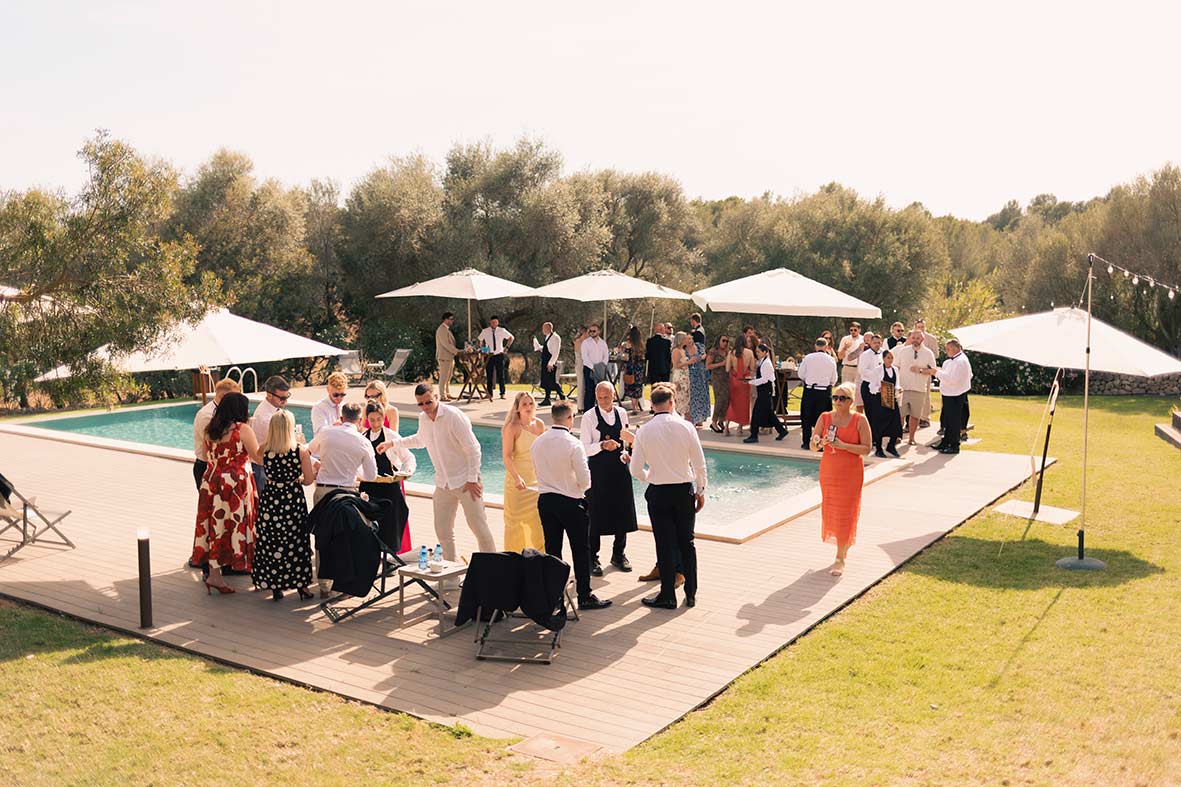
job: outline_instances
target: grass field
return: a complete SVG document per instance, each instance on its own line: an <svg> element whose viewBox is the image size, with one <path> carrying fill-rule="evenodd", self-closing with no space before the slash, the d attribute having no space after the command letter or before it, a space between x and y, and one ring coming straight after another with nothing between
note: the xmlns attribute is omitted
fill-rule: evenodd
<svg viewBox="0 0 1181 787"><path fill-rule="evenodd" d="M13 605L0 606L0 682L5 700L0 722L0 781L7 784L111 783L158 784L326 783L615 785L944 784L1180 784L1181 772L1181 454L1152 435L1152 423L1165 419L1170 401L1144 398L1092 399L1088 519L1088 552L1109 562L1105 573L1069 573L1055 568L1053 560L1073 552L1075 526L1052 527L984 512L920 555L851 606L736 683L709 705L624 755L601 758L566 769L506 753L503 742L486 740L287 685ZM1044 403L1030 399L972 397L981 450L1027 452ZM1046 475L1046 503L1077 509L1080 489L1081 400L1070 399L1060 405L1052 453L1063 460Z"/></svg>

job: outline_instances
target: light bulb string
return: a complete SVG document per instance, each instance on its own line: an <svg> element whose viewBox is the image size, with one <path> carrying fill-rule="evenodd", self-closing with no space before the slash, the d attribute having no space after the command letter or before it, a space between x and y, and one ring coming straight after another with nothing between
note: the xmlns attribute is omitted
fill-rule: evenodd
<svg viewBox="0 0 1181 787"><path fill-rule="evenodd" d="M1181 293L1181 286L1164 283L1147 274L1140 274L1119 264L1108 261L1096 254L1089 254L1091 263L1099 264L1107 267L1108 274L1114 276L1116 271L1122 272L1125 278L1131 278L1133 286L1139 286L1140 281L1146 281L1150 288L1160 288L1167 293L1170 300L1175 300L1177 295Z"/></svg>

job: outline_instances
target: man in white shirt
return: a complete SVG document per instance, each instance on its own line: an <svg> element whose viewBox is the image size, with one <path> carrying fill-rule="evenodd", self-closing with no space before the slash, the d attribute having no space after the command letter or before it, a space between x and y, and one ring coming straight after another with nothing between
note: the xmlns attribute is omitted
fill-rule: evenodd
<svg viewBox="0 0 1181 787"><path fill-rule="evenodd" d="M540 353L541 370L540 375L540 385L544 393L544 398L540 405L549 407L552 403L550 391L556 391L559 399L563 401L566 397L557 379L557 365L560 355L562 343L561 336L555 333L552 322L545 322L542 326L542 338L540 342L534 337L533 346L534 350Z"/></svg>
<svg viewBox="0 0 1181 787"><path fill-rule="evenodd" d="M334 372L327 378L327 396L313 407L311 415L314 436L327 426L341 423L341 410L347 391L348 383L344 373Z"/></svg>
<svg viewBox="0 0 1181 787"><path fill-rule="evenodd" d="M582 376L582 405L580 409L583 413L590 409L594 402L594 393L596 385L600 382L607 379L607 365L610 360L610 352L607 344L600 334L600 327L596 324L591 324L588 329L588 336L581 342Z"/></svg>
<svg viewBox="0 0 1181 787"><path fill-rule="evenodd" d="M804 357L800 363L797 372L802 384L801 418L802 446L805 450L810 449L812 432L821 414L832 409L832 387L838 382L838 372L836 362L827 351L828 343L823 337L815 340L815 350Z"/></svg>
<svg viewBox="0 0 1181 787"><path fill-rule="evenodd" d="M918 429L928 414L930 378L926 371L935 367L936 359L933 353L925 344L923 331L916 329L911 332L905 345L897 346L894 351L899 384L902 390L899 406L900 415L907 426L909 445L916 445L915 435Z"/></svg>
<svg viewBox="0 0 1181 787"><path fill-rule="evenodd" d="M750 424L750 435L742 442L747 443L758 443L760 428L771 427L777 431L776 441L781 441L787 437L788 432L774 412L774 386L776 378L769 347L765 344L759 344L756 351L758 362L756 376L747 382L754 388L755 395Z"/></svg>
<svg viewBox="0 0 1181 787"><path fill-rule="evenodd" d="M841 363L841 382L849 382L853 384L855 389L855 403L861 411L859 364L861 354L864 348L864 338L861 334L861 325L854 321L849 328L850 333L842 338L837 349L837 358Z"/></svg>
<svg viewBox="0 0 1181 787"><path fill-rule="evenodd" d="M938 357L940 350L940 346L937 337L927 332L925 320L921 318L915 321L913 329L922 332L923 337L922 342L931 352L934 357ZM925 398L925 408L919 426L924 428L930 425L929 419L932 411L931 398L930 394L931 388L930 382L931 378L927 376L927 384Z"/></svg>
<svg viewBox="0 0 1181 787"><path fill-rule="evenodd" d="M441 323L436 330L436 357L439 368L439 396L441 400L446 402L453 401L448 388L454 372L454 358L459 353L451 328L455 320L454 314L448 311L443 314Z"/></svg>
<svg viewBox="0 0 1181 787"><path fill-rule="evenodd" d="M657 595L641 600L645 606L668 609L676 609L675 581L677 572L673 570L679 555L685 582L685 605L693 608L698 584L696 554L694 540L695 515L704 507L707 478L704 454L695 427L674 413L674 388L662 383L654 387L651 395L653 419L637 431L629 468L634 477L649 484L645 494L649 516L656 545L661 578L661 590Z"/></svg>
<svg viewBox="0 0 1181 787"><path fill-rule="evenodd" d="M213 399L199 409L194 419L193 433L195 461L193 467L193 473L196 486L199 492L204 473L208 465L208 457L205 431L213 415L215 408L227 392L241 392L240 385L232 379L224 378L216 382Z"/></svg>
<svg viewBox="0 0 1181 787"><path fill-rule="evenodd" d="M486 379L487 391L489 400L493 399L493 385L498 382L500 398L504 400L506 393L506 379L505 350L512 344L514 337L508 330L500 326L498 317L494 316L489 320L489 326L480 333L478 339L486 350Z"/></svg>
<svg viewBox="0 0 1181 787"><path fill-rule="evenodd" d="M880 405L880 398L871 400L871 396L880 396L880 385L882 377L881 336L868 331L864 336L864 341L858 367L860 380L856 402L858 412L864 412L872 425L877 417L877 409Z"/></svg>
<svg viewBox="0 0 1181 787"><path fill-rule="evenodd" d="M603 381L595 388L596 406L583 415L580 424L580 438L588 458L592 482L588 497L590 529L591 576L603 576L599 556L602 536L614 536L611 564L623 572L630 572L632 567L625 554L627 534L638 529L632 478L627 467L629 457L626 445L633 440L627 412L614 404L615 391L610 382Z"/></svg>
<svg viewBox="0 0 1181 787"><path fill-rule="evenodd" d="M613 602L598 599L591 590L588 533L589 526L584 495L591 485L591 476L584 446L570 432L573 425L573 408L567 401L553 405L551 415L554 425L533 442L531 454L538 481L538 511L542 524L547 554L562 558L563 533L569 539L580 611L608 608Z"/></svg>
<svg viewBox="0 0 1181 787"><path fill-rule="evenodd" d="M943 454L959 454L960 448L961 432L965 422L964 413L965 400L970 388L973 374L970 362L958 341L953 339L948 341L946 346L948 355L941 368L926 370L927 375L937 376L941 383L940 390L942 402L940 422L944 431L942 439L936 447Z"/></svg>
<svg viewBox="0 0 1181 787"><path fill-rule="evenodd" d="M283 377L275 375L268 378L264 384L265 397L263 401L259 403L250 421L250 425L260 446L266 444L270 421L274 415L285 407L290 395L290 385ZM257 490L261 494L266 482L266 476L262 465L254 464L253 471Z"/></svg>
<svg viewBox="0 0 1181 787"><path fill-rule="evenodd" d="M395 437L379 446L380 452L395 448L426 449L435 469L435 489L433 495L434 527L446 561L458 560L455 536L455 520L457 509L462 506L467 524L476 537L479 552L496 552L495 542L486 520L480 476L481 448L473 432L470 420L462 411L450 405L440 404L437 395L429 384L417 384L414 394L420 413L417 433L406 437Z"/></svg>

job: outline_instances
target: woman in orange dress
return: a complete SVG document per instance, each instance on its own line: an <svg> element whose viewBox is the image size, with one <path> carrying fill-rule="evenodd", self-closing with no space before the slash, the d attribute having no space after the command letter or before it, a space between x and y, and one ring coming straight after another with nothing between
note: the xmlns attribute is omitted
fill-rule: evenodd
<svg viewBox="0 0 1181 787"><path fill-rule="evenodd" d="M844 383L834 389L832 395L834 411L822 413L816 424L812 438L812 450L822 452L819 479L822 495L821 513L822 521L822 540L837 544L836 560L828 572L837 578L843 574L848 549L855 541L857 524L860 512L864 474L864 457L870 452L872 444L871 428L865 416L853 410L854 388L853 383Z"/></svg>
<svg viewBox="0 0 1181 787"><path fill-rule="evenodd" d="M754 355L744 335L739 334L734 337L731 353L727 356L725 367L729 375L729 387L730 397L723 425L725 435L730 436L730 424L734 423L738 425L737 435L742 436L743 427L749 425L751 420L752 402L751 387L747 381L754 368L755 362Z"/></svg>

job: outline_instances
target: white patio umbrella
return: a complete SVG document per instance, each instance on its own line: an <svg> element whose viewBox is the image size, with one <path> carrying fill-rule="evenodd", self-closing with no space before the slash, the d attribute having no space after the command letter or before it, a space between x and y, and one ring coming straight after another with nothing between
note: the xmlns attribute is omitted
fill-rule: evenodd
<svg viewBox="0 0 1181 787"><path fill-rule="evenodd" d="M170 329L169 333L153 350L112 356L107 345L97 349L94 355L109 361L123 373L192 369L208 366L218 366L265 362L316 356L337 356L350 352L272 326L235 315L225 309L218 309L210 312L196 324L180 323ZM60 366L36 378L39 383L70 377L72 372L68 366Z"/></svg>
<svg viewBox="0 0 1181 787"><path fill-rule="evenodd" d="M630 276L611 269L604 269L535 289L529 294L536 297L566 299L587 302L602 301L604 305L603 334L604 340L606 336L608 301L649 298L688 300L691 296L677 290Z"/></svg>
<svg viewBox="0 0 1181 787"><path fill-rule="evenodd" d="M467 303L467 321L470 341L472 336L471 313L471 300L479 301L510 297L524 297L534 294L532 288L470 268L466 268L441 277L418 283L381 294L375 297L380 299L402 297L438 297L464 299Z"/></svg>
<svg viewBox="0 0 1181 787"><path fill-rule="evenodd" d="M705 310L773 315L877 319L881 317L880 308L786 268L778 268L741 278L696 291L691 295L694 302Z"/></svg>
<svg viewBox="0 0 1181 787"><path fill-rule="evenodd" d="M1084 423L1082 469L1082 484L1078 556L1057 561L1060 567L1075 569L1103 569L1103 562L1084 555L1090 374L1091 370L1147 377L1181 372L1180 360L1091 316L1094 261L1103 261L1095 255L1088 255L1088 277L1086 286L1087 310L1065 306L1050 311L958 328L951 331L965 349L1011 358L1056 369L1084 369ZM1041 479L1039 475L1034 514L1040 501ZM1045 446L1048 451L1049 435L1048 428ZM1051 398L1056 395L1057 380ZM1044 449L1042 472L1046 462Z"/></svg>

